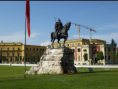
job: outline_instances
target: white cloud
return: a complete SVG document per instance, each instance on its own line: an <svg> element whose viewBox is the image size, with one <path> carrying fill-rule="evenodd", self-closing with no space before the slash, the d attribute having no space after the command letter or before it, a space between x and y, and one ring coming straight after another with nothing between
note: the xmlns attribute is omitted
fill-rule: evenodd
<svg viewBox="0 0 118 89"><path fill-rule="evenodd" d="M0 40L3 40L3 42L20 42L24 43L25 38L25 34L22 32L18 32L20 33L15 33L8 35L4 36L0 36ZM34 38L35 37L41 33L31 33L30 36L30 40ZM29 40L28 38L29 38L27 33L26 35L26 39Z"/></svg>
<svg viewBox="0 0 118 89"><path fill-rule="evenodd" d="M106 34L100 35L102 34L98 35L92 35L92 39L96 39L105 40L107 43L108 41L110 45L111 42L111 38L112 39L116 40L114 41L118 43L118 38L117 40L118 36L118 32L114 33ZM81 38L90 39L90 35L81 35ZM78 39L78 35L73 35L74 40L75 39Z"/></svg>
<svg viewBox="0 0 118 89"><path fill-rule="evenodd" d="M51 43L52 42L48 41L44 43L41 43L41 46L44 46L51 45Z"/></svg>
<svg viewBox="0 0 118 89"><path fill-rule="evenodd" d="M103 27L98 27L98 30L102 30L113 29L117 29L118 27L118 22L116 23L108 23L101 26Z"/></svg>
<svg viewBox="0 0 118 89"><path fill-rule="evenodd" d="M41 33L31 33L30 36L31 38L35 37ZM27 36L28 38L28 33Z"/></svg>

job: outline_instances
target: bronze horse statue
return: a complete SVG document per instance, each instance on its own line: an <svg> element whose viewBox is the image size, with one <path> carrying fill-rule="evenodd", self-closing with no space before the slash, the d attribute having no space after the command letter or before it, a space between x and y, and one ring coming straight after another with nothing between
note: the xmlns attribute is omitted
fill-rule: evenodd
<svg viewBox="0 0 118 89"><path fill-rule="evenodd" d="M57 39L59 44L61 43L59 43L60 39L64 38L64 43L63 44L65 48L65 41L67 40L68 36L68 31L71 25L71 23L69 21L68 24L67 22L61 30L60 28L60 31L58 33L54 32L51 33L51 37L52 47L55 40L56 39Z"/></svg>

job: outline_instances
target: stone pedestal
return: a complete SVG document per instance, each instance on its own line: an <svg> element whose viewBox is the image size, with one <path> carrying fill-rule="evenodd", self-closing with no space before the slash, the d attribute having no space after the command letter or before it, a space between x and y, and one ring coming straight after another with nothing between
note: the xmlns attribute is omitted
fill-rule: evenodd
<svg viewBox="0 0 118 89"><path fill-rule="evenodd" d="M68 48L59 48L57 49L47 49L41 57L40 60L41 61L37 63L37 66L33 67L31 67L29 71L26 71L26 74L56 74L71 73L77 73L76 68L74 66L74 52L72 52L72 50Z"/></svg>

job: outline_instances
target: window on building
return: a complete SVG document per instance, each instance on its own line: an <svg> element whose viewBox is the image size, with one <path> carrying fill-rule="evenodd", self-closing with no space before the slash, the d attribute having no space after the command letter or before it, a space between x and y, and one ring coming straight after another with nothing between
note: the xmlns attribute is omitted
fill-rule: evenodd
<svg viewBox="0 0 118 89"><path fill-rule="evenodd" d="M105 59L106 61L106 57L105 55Z"/></svg>
<svg viewBox="0 0 118 89"><path fill-rule="evenodd" d="M25 49L28 50L28 48Z"/></svg>
<svg viewBox="0 0 118 89"><path fill-rule="evenodd" d="M82 49L78 48L78 52L82 51L80 50Z"/></svg>
<svg viewBox="0 0 118 89"><path fill-rule="evenodd" d="M37 47L37 52L39 50Z"/></svg>
<svg viewBox="0 0 118 89"><path fill-rule="evenodd" d="M7 52L7 56L9 56L9 52Z"/></svg>
<svg viewBox="0 0 118 89"><path fill-rule="evenodd" d="M56 47L59 48L59 46Z"/></svg>
<svg viewBox="0 0 118 89"><path fill-rule="evenodd" d="M9 48L6 49L9 50Z"/></svg>
<svg viewBox="0 0 118 89"><path fill-rule="evenodd" d="M64 47L64 45L61 46Z"/></svg>
<svg viewBox="0 0 118 89"><path fill-rule="evenodd" d="M18 56L20 56L20 53L18 51Z"/></svg>
<svg viewBox="0 0 118 89"><path fill-rule="evenodd" d="M2 48L1 49L2 51Z"/></svg>
<svg viewBox="0 0 118 89"><path fill-rule="evenodd" d="M87 50L85 49L82 51L87 52Z"/></svg>
<svg viewBox="0 0 118 89"><path fill-rule="evenodd" d="M33 56L35 56L35 52L34 51Z"/></svg>
<svg viewBox="0 0 118 89"><path fill-rule="evenodd" d="M43 50L44 52L44 49Z"/></svg>
<svg viewBox="0 0 118 89"><path fill-rule="evenodd" d="M39 50L42 51L42 49ZM54 49L54 46L53 47Z"/></svg>
<svg viewBox="0 0 118 89"><path fill-rule="evenodd" d="M110 48L108 48L109 53L110 52Z"/></svg>
<svg viewBox="0 0 118 89"><path fill-rule="evenodd" d="M28 56L28 53L26 51L26 56Z"/></svg>
<svg viewBox="0 0 118 89"><path fill-rule="evenodd" d="M31 53L30 51L30 55L31 57Z"/></svg>
<svg viewBox="0 0 118 89"><path fill-rule="evenodd" d="M13 56L16 54L13 52L12 55Z"/></svg>
<svg viewBox="0 0 118 89"><path fill-rule="evenodd" d="M74 44L71 45L74 46Z"/></svg>
<svg viewBox="0 0 118 89"><path fill-rule="evenodd" d="M14 51L14 48L13 49Z"/></svg>
<svg viewBox="0 0 118 89"><path fill-rule="evenodd" d="M94 42L93 44L95 44Z"/></svg>
<svg viewBox="0 0 118 89"><path fill-rule="evenodd" d="M32 50L30 47L30 52Z"/></svg>
<svg viewBox="0 0 118 89"><path fill-rule="evenodd" d="M20 50L20 48L17 49Z"/></svg>
<svg viewBox="0 0 118 89"><path fill-rule="evenodd" d="M80 45L80 43L77 44Z"/></svg>
<svg viewBox="0 0 118 89"><path fill-rule="evenodd" d="M33 48L33 51L35 51L35 48Z"/></svg>
<svg viewBox="0 0 118 89"><path fill-rule="evenodd" d="M67 47L69 47L69 44L67 44Z"/></svg>
<svg viewBox="0 0 118 89"><path fill-rule="evenodd" d="M0 56L2 56L2 52L1 51Z"/></svg>

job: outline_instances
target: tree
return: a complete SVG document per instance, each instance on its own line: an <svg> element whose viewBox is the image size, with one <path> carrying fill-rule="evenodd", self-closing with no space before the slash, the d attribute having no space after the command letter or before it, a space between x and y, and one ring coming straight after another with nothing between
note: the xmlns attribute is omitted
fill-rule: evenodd
<svg viewBox="0 0 118 89"><path fill-rule="evenodd" d="M10 57L10 61L12 61L12 57Z"/></svg>
<svg viewBox="0 0 118 89"><path fill-rule="evenodd" d="M26 55L25 60L28 61L28 57Z"/></svg>
<svg viewBox="0 0 118 89"><path fill-rule="evenodd" d="M31 62L31 57L29 57L29 62Z"/></svg>
<svg viewBox="0 0 118 89"><path fill-rule="evenodd" d="M19 58L15 57L15 61L18 61L18 59Z"/></svg>
<svg viewBox="0 0 118 89"><path fill-rule="evenodd" d="M33 56L31 56L31 63L33 60Z"/></svg>
<svg viewBox="0 0 118 89"><path fill-rule="evenodd" d="M116 55L117 61L118 59L118 50Z"/></svg>
<svg viewBox="0 0 118 89"><path fill-rule="evenodd" d="M5 57L2 57L2 60L5 61Z"/></svg>
<svg viewBox="0 0 118 89"><path fill-rule="evenodd" d="M38 55L37 57L37 61L39 62L40 61L40 57Z"/></svg>
<svg viewBox="0 0 118 89"><path fill-rule="evenodd" d="M30 58L28 56L28 61L30 61Z"/></svg>
<svg viewBox="0 0 118 89"><path fill-rule="evenodd" d="M22 58L20 55L20 60L21 62Z"/></svg>
<svg viewBox="0 0 118 89"><path fill-rule="evenodd" d="M117 43L116 44L113 38L111 41L111 45L115 45L116 47Z"/></svg>
<svg viewBox="0 0 118 89"><path fill-rule="evenodd" d="M99 58L101 60L105 59L104 58L103 53L104 52L100 51Z"/></svg>
<svg viewBox="0 0 118 89"><path fill-rule="evenodd" d="M28 62L29 61L29 57L26 56L26 61Z"/></svg>
<svg viewBox="0 0 118 89"><path fill-rule="evenodd" d="M97 54L96 59L99 60L100 58L99 59L100 55L99 57L99 52L97 52Z"/></svg>
<svg viewBox="0 0 118 89"><path fill-rule="evenodd" d="M83 56L85 61L88 59L88 56L86 52Z"/></svg>
<svg viewBox="0 0 118 89"><path fill-rule="evenodd" d="M112 54L112 61L115 62L115 51L113 51Z"/></svg>
<svg viewBox="0 0 118 89"><path fill-rule="evenodd" d="M35 56L33 56L33 61L35 61Z"/></svg>

